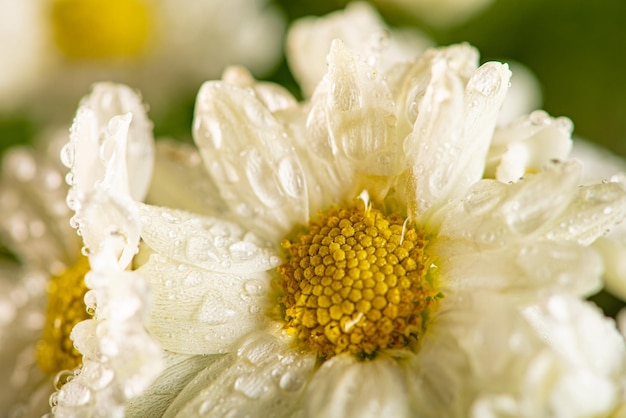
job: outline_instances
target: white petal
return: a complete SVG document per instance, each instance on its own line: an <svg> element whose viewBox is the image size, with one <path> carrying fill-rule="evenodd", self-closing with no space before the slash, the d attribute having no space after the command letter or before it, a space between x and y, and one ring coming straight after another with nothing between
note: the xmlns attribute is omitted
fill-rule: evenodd
<svg viewBox="0 0 626 418"><path fill-rule="evenodd" d="M219 379L221 374L226 370L232 366L235 360L235 356L231 354L226 355L216 355L208 357L210 360L205 367L196 374L185 386L178 395L168 407L163 415L163 418L172 418L178 416L178 413L194 400L198 394L216 380ZM199 415L199 410L195 415Z"/></svg>
<svg viewBox="0 0 626 418"><path fill-rule="evenodd" d="M238 215L241 222L278 240L295 225L308 221L308 208L307 187L299 160L283 128L265 106L253 95L241 88L222 82L207 82L202 87L197 98L194 126L194 138L202 156L206 167L218 186L224 199L234 214Z"/></svg>
<svg viewBox="0 0 626 418"><path fill-rule="evenodd" d="M24 409L26 414L30 413L33 416L45 413L49 407L46 401L52 392L52 379L46 377L38 366L35 359L36 346L40 338L45 319L45 305L47 278L44 272L26 271L16 264L0 263L0 380L6 383L0 393L0 411L9 415ZM44 404L38 402L43 395ZM42 409L41 406L48 406L48 408Z"/></svg>
<svg viewBox="0 0 626 418"><path fill-rule="evenodd" d="M585 183L591 182L593 183L601 181L613 181L618 182L623 179L624 173L626 173L626 163L623 159L598 145L580 138L575 138L571 155L571 157L580 160L583 165L583 176Z"/></svg>
<svg viewBox="0 0 626 418"><path fill-rule="evenodd" d="M489 177L494 177L500 181L505 182L516 181L528 172L539 172L550 160L562 160L567 159L572 148L571 134L573 126L570 120L566 118L552 118L543 111L536 111L528 115L517 119L506 126L496 129L489 154L485 175Z"/></svg>
<svg viewBox="0 0 626 418"><path fill-rule="evenodd" d="M126 161L129 172L129 186L131 196L137 200L143 200L151 179L154 150L154 141L152 131L152 123L148 118L146 109L139 94L128 87L123 85L110 83L97 83L92 88L92 93L82 101L80 107L92 109L98 118L99 133L114 116L131 113L133 121L129 129L126 153Z"/></svg>
<svg viewBox="0 0 626 418"><path fill-rule="evenodd" d="M605 268L604 275L605 287L612 293L623 300L626 300L626 245L623 240L601 237L593 244L593 248L597 249L603 258Z"/></svg>
<svg viewBox="0 0 626 418"><path fill-rule="evenodd" d="M104 135L111 120L116 116L131 113L133 121L129 129L125 153L126 164L131 173L128 186L132 197L137 200L143 200L149 184L152 170L154 149L152 130L152 124L148 118L146 110L139 95L127 86L111 83L98 83L93 86L92 92L81 101L72 129L72 133L70 143L64 151L68 165L72 166L75 184L79 197L90 191L96 181L103 179L103 165L100 161L100 148L106 138Z"/></svg>
<svg viewBox="0 0 626 418"><path fill-rule="evenodd" d="M156 158L152 182L145 201L151 205L173 207L205 215L218 215L226 212L227 208L220 195L218 189L206 171L201 158L196 148L186 144L167 140L161 140L156 143Z"/></svg>
<svg viewBox="0 0 626 418"><path fill-rule="evenodd" d="M126 87L106 84L95 86L92 95L85 98L82 102L71 130L70 141L63 150L64 160L73 168L68 182L72 185L67 197L68 206L77 212L74 219L88 249L93 253L101 251L107 240L116 247L112 250L120 256L120 269L128 265L137 248L139 240L139 226L132 198L145 195L148 179L141 180L144 175L150 176L152 164L152 135L148 130L151 126L146 119L142 121L143 111L137 96ZM144 170L136 183L129 176L128 165L140 166ZM126 107L136 112L107 117ZM138 115L139 125L131 125L134 115Z"/></svg>
<svg viewBox="0 0 626 418"><path fill-rule="evenodd" d="M574 196L575 187L580 183L581 166L574 162L556 165L551 169L509 187L510 193L503 203L502 207L506 222L513 231L519 234L527 234L533 232L549 220L554 219L558 213L570 203ZM514 187L519 183L520 187Z"/></svg>
<svg viewBox="0 0 626 418"><path fill-rule="evenodd" d="M43 137L37 146L45 149L32 149L24 147L16 147L7 151L2 160L2 174L0 178L0 218L0 235L4 244L24 263L30 266L52 274L58 274L74 262L81 244L80 239L68 224L72 213L67 206L65 200L68 188L63 179L67 170L59 165L59 149L66 141L67 132L65 129Z"/></svg>
<svg viewBox="0 0 626 418"><path fill-rule="evenodd" d="M118 260L120 270L126 268L130 263L138 248L141 225L138 211L134 202L124 195L110 194L105 192L94 194L84 201L76 216L83 239L91 257L102 251L111 251Z"/></svg>
<svg viewBox="0 0 626 418"><path fill-rule="evenodd" d="M257 82L246 68L239 66L233 66L226 69L222 76L222 80L228 83L242 88L246 88L252 90L256 96L271 113L275 114L278 112L298 107L297 101L287 89L280 85L269 82Z"/></svg>
<svg viewBox="0 0 626 418"><path fill-rule="evenodd" d="M390 92L381 76L372 68L354 58L341 41L337 40L332 43L328 59L328 71L325 82L320 84L314 96L326 95L326 99L316 104L316 99L312 100L314 112L316 105L324 106L329 139L337 165L342 166L353 167L352 171L369 175L387 176L401 172L403 168L401 145L397 136L393 100Z"/></svg>
<svg viewBox="0 0 626 418"><path fill-rule="evenodd" d="M271 275L265 272L248 272L240 274L227 274L208 271L194 266L176 262L168 258L154 254L137 272L147 279L152 295L152 301L149 330L165 349L178 353L197 354L223 353L230 349L235 341L255 329L262 327L267 321L265 314L267 302L266 298L270 290Z"/></svg>
<svg viewBox="0 0 626 418"><path fill-rule="evenodd" d="M173 401L177 397L181 391L198 372L217 360L220 356L191 356L169 353L166 356L167 366L163 372L149 388L140 396L131 400L126 407L125 416L140 418L152 416L162 416Z"/></svg>
<svg viewBox="0 0 626 418"><path fill-rule="evenodd" d="M444 243L436 243L434 251L439 257L438 267L442 278L442 287L456 289L491 289L505 292L509 289L515 289L520 297L525 294L527 297L535 295L538 290L549 288L578 295L589 295L598 290L601 284L602 262L597 253L591 249L568 243L536 242L521 246L517 249L478 249L471 243L458 243L454 246Z"/></svg>
<svg viewBox="0 0 626 418"><path fill-rule="evenodd" d="M300 354L290 346L289 341L258 331L245 339L235 355L231 354L222 358L219 365L212 365L198 375L185 389L166 413L164 417L242 416L290 417L302 406L304 394L315 364L315 356L308 354Z"/></svg>
<svg viewBox="0 0 626 418"><path fill-rule="evenodd" d="M603 183L580 187L574 200L563 213L543 228L546 237L555 240L563 239L575 241L582 245L589 245L623 220L626 215L626 193L622 187L616 183Z"/></svg>
<svg viewBox="0 0 626 418"><path fill-rule="evenodd" d="M409 213L420 219L426 219L431 208L436 210L457 194L462 193L482 176L487 150L496 121L497 114L507 89L510 73L505 64L488 63L476 70L466 85L461 71L466 67L455 63L455 59L463 62L473 58L471 53L458 48L459 56L447 58L445 50L439 51L432 60L430 80L418 105L418 111L412 133L407 139L404 145L410 167L404 187L409 205Z"/></svg>
<svg viewBox="0 0 626 418"><path fill-rule="evenodd" d="M623 338L616 329L615 324L611 319L605 318L598 308L590 304L571 297L553 296L544 303L526 310L525 314L529 321L550 347L565 367L562 373L556 381L555 386L550 398L552 409L559 416L596 416L605 415L614 407L618 393L618 381L624 370L626 354Z"/></svg>
<svg viewBox="0 0 626 418"><path fill-rule="evenodd" d="M142 238L155 252L165 255L173 259L211 271L234 273L256 272L269 270L277 266L281 261L270 243L261 241L258 237L251 233L247 232L235 223L216 218L206 217L183 211L140 204L138 205L142 224Z"/></svg>
<svg viewBox="0 0 626 418"><path fill-rule="evenodd" d="M387 358L380 358L370 361L358 362L354 357L347 355L339 355L325 362L315 374L308 389L306 401L306 408L307 416L323 418L344 417L348 418L353 417L409 417L407 390L405 386L403 373L394 360Z"/></svg>
<svg viewBox="0 0 626 418"><path fill-rule="evenodd" d="M482 180L473 186L460 202L454 202L442 209L438 215L431 220L431 228L438 227L442 236L476 239L490 244L509 245L512 241L522 239L540 232L542 227L556 219L572 202L575 198L580 180L581 168L579 163L572 161L565 163L557 163L538 174L529 176L518 182L506 185L490 180Z"/></svg>
<svg viewBox="0 0 626 418"><path fill-rule="evenodd" d="M433 318L418 354L407 363L408 388L414 416L467 416L471 404L476 396L484 396L492 392L500 393L515 392L514 386L519 384L520 372L524 372L536 341L530 329L515 308L515 302L504 295L484 292L449 293L442 302L441 311Z"/></svg>
<svg viewBox="0 0 626 418"><path fill-rule="evenodd" d="M325 60L333 40L341 39L348 48L377 66L379 71L384 71L393 64L399 61L408 61L419 55L431 42L423 35L414 30L393 30L389 36L386 26L373 7L363 2L354 2L348 4L344 10L331 13L323 17L308 17L297 20L290 28L287 37L286 47L289 64L306 97L309 98L327 70Z"/></svg>
<svg viewBox="0 0 626 418"><path fill-rule="evenodd" d="M488 62L477 69L468 82L465 92L465 118L462 141L459 145L462 150L461 156L456 163L461 165L457 169L459 179L452 193L457 194L462 193L482 176L485 164L487 151L495 128L499 112L506 95L511 75L508 65L495 62Z"/></svg>

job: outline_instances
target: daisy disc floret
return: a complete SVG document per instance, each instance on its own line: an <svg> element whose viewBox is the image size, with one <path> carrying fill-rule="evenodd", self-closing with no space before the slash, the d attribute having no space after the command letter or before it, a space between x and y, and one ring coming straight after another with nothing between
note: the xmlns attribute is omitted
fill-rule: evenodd
<svg viewBox="0 0 626 418"><path fill-rule="evenodd" d="M284 303L286 326L289 333L296 335L311 349L326 358L345 352L361 357L373 357L381 349L397 349L416 346L436 299L437 291L431 280L427 280L429 257L423 251L427 243L424 232L412 226L397 214L386 215L362 202L351 207L338 209L333 208L310 222L307 231L300 233L295 241L286 240L281 244L287 252L287 262L277 268L281 277L280 284L285 294L280 300Z"/></svg>
<svg viewBox="0 0 626 418"><path fill-rule="evenodd" d="M70 338L71 331L76 324L90 317L84 302L84 297L88 289L84 282L84 276L89 270L89 263L85 256L79 258L75 265L69 268L62 273L51 278L48 287L48 297L46 313L46 319L41 340L37 346L37 361L42 370L49 374L55 374L64 370L72 370L81 364L81 357Z"/></svg>
<svg viewBox="0 0 626 418"><path fill-rule="evenodd" d="M152 11L145 0L53 0L50 5L52 26L55 40L60 50L67 58L78 59L111 58L138 55L146 48L152 26Z"/></svg>

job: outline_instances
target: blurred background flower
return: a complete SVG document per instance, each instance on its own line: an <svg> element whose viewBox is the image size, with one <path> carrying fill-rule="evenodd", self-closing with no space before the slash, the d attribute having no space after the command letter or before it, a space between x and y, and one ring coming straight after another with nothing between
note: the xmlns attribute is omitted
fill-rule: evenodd
<svg viewBox="0 0 626 418"><path fill-rule="evenodd" d="M0 111L39 118L44 123L56 118L69 123L79 99L94 81L103 80L123 81L141 90L153 105L153 109L158 115L189 93L195 92L198 84L208 78L219 77L225 65L243 64L259 75L266 75L279 60L285 18L277 7L264 0L238 0L226 2L214 0L39 0L24 2L0 0L0 53L5 60L0 69Z"/></svg>

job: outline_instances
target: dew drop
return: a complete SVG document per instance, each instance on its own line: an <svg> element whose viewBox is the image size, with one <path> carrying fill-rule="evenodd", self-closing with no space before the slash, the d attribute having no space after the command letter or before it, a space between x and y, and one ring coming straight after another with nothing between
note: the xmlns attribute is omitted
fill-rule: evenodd
<svg viewBox="0 0 626 418"><path fill-rule="evenodd" d="M259 248L254 244L250 242L244 241L239 241L229 246L229 251L232 257L237 260L248 260L252 258L258 254Z"/></svg>
<svg viewBox="0 0 626 418"><path fill-rule="evenodd" d="M62 370L55 375L53 380L53 384L54 388L58 391L59 390L69 381L74 377L73 372L70 370Z"/></svg>
<svg viewBox="0 0 626 418"><path fill-rule="evenodd" d="M262 283L260 281L256 280L250 280L246 282L245 281L244 288L245 292L251 295L259 295L264 293L264 287Z"/></svg>
<svg viewBox="0 0 626 418"><path fill-rule="evenodd" d="M62 163L65 167L70 168L72 167L74 163L75 151L74 147L72 143L66 143L62 148L60 152L60 158Z"/></svg>
<svg viewBox="0 0 626 418"><path fill-rule="evenodd" d="M216 250L210 241L205 237L196 236L192 236L186 241L186 245L185 249L186 253L190 260L205 261L211 261L215 262L219 261L218 255Z"/></svg>
<svg viewBox="0 0 626 418"><path fill-rule="evenodd" d="M97 305L97 300L95 292L92 289L85 294L84 299L85 307L86 305L86 310L89 315L93 315L95 313Z"/></svg>
<svg viewBox="0 0 626 418"><path fill-rule="evenodd" d="M198 409L198 413L201 415L205 415L214 412L215 403L211 400L207 400L203 402L202 403Z"/></svg>
<svg viewBox="0 0 626 418"><path fill-rule="evenodd" d="M302 386L305 380L299 375L293 372L287 371L281 378L279 382L280 388L288 392L295 392L299 390Z"/></svg>
<svg viewBox="0 0 626 418"><path fill-rule="evenodd" d="M162 217L167 221L175 224L180 222L180 218L168 211L163 211L161 214Z"/></svg>
<svg viewBox="0 0 626 418"><path fill-rule="evenodd" d="M49 398L49 406L52 408L56 407L58 404L58 399L59 395L58 392L55 392L51 394Z"/></svg>
<svg viewBox="0 0 626 418"><path fill-rule="evenodd" d="M304 194L304 182L300 168L297 163L297 162L289 158L283 158L280 162L278 168L278 179L284 191L291 197L298 198Z"/></svg>
<svg viewBox="0 0 626 418"><path fill-rule="evenodd" d="M261 375L251 374L247 374L238 377L235 381L234 386L235 390L241 393L247 397L251 399L259 399L263 394L269 390L269 388L263 384Z"/></svg>

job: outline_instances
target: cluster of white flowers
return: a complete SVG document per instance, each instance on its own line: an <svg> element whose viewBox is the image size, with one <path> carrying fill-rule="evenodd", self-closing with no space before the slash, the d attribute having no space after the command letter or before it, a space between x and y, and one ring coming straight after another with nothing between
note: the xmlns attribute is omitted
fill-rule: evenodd
<svg viewBox="0 0 626 418"><path fill-rule="evenodd" d="M479 63L478 51L466 44L427 48L420 34L402 33L400 43L369 6L354 4L343 12L297 23L287 37L289 60L307 98L300 103L280 85L256 81L244 67L229 67L220 80L206 82L198 92L193 127L194 146L155 138L139 93L121 84L99 82L81 102L60 158L69 169L67 202L90 264L84 301L92 317L74 326L70 338L82 356L82 364L61 382L50 400L54 417L189 417L212 416L331 417L626 417L626 345L615 324L585 298L601 289L603 273L617 268L618 256L605 250L607 240L623 251L618 241L605 234L626 218L626 187L621 174L588 170L599 157L571 159L573 123L538 110L514 118L501 116L512 83L509 65L497 62ZM14 204L26 185L37 184L41 163L31 172L9 171L25 181L0 197L0 205ZM29 246L38 238L34 216L25 221L0 223ZM46 222L41 237L60 219L70 220L67 211ZM17 314L28 302L6 305ZM80 244L67 241L69 254ZM64 190L56 181L49 190ZM11 158L34 158L26 153Z"/></svg>

